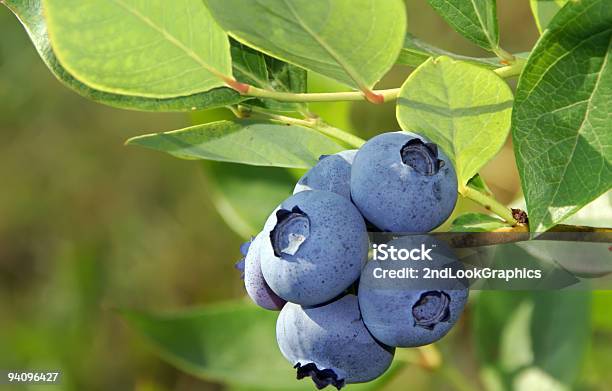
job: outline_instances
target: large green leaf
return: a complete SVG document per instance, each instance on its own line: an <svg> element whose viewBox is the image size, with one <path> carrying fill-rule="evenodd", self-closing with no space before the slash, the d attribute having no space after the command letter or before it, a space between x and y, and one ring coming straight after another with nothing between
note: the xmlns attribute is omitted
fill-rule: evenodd
<svg viewBox="0 0 612 391"><path fill-rule="evenodd" d="M245 239L254 236L260 232L267 217L284 199L291 195L295 182L294 177L286 169L210 162L205 165L205 169L213 185L211 191L212 196L215 206L229 227Z"/></svg>
<svg viewBox="0 0 612 391"><path fill-rule="evenodd" d="M512 102L512 92L506 83L493 72L482 67L444 57L428 60L413 72L402 86L397 105L397 119L402 129L424 135L440 146L449 156L455 165L460 185L464 186L502 147L509 131Z"/></svg>
<svg viewBox="0 0 612 391"><path fill-rule="evenodd" d="M52 72L61 82L81 95L94 101L119 108L149 111L189 111L219 107L240 103L248 99L232 89L223 87L213 89L209 91L192 95L169 98L153 98L109 93L91 88L77 80L59 63L50 45L45 21L43 17L41 0L6 0L5 5L14 12L24 26L42 59ZM236 79L245 83L252 83L258 86L281 91L305 92L306 84L306 71L290 64L285 63L233 41L231 47L233 72ZM297 104L267 100L250 99L248 104L258 104L279 111L294 111L302 107Z"/></svg>
<svg viewBox="0 0 612 391"><path fill-rule="evenodd" d="M189 111L222 106L239 103L245 99L237 92L229 88L216 88L206 92L187 96L167 98L153 98L115 94L101 91L87 86L76 79L60 64L53 51L50 44L45 21L43 17L41 0L4 0L4 4L17 16L25 28L41 58L57 79L79 94L91 100L118 108L148 111Z"/></svg>
<svg viewBox="0 0 612 391"><path fill-rule="evenodd" d="M130 145L137 145L168 153L176 157L188 159L203 159L263 166L306 168L313 166L321 155L339 152L344 149L327 137L311 129L302 126L281 124L268 121L246 120L238 121L221 121L198 125L178 130L135 137L126 142Z"/></svg>
<svg viewBox="0 0 612 391"><path fill-rule="evenodd" d="M265 1L221 0L204 0L214 17L231 36L272 56L322 74L359 89L369 89L392 67L401 48L406 29L405 7L401 0L322 0L314 2L310 0L269 0Z"/></svg>
<svg viewBox="0 0 612 391"><path fill-rule="evenodd" d="M174 314L156 315L127 311L123 311L123 316L131 327L147 340L160 357L182 370L199 377L228 384L239 390L312 390L314 385L307 379L298 382L295 378L295 371L283 357L277 347L275 335L275 325L277 313L239 302L232 302ZM397 361L382 377L370 383L351 385L351 389L363 391L377 389L390 380L404 364Z"/></svg>
<svg viewBox="0 0 612 391"><path fill-rule="evenodd" d="M275 325L277 313L246 304L237 302L213 306L199 310L167 315L156 315L133 312L123 312L124 317L133 328L148 341L161 357L180 369L199 377L206 379L238 385L277 390L294 389L311 389L311 384L296 381L294 371L289 363L285 361L277 347L275 337Z"/></svg>
<svg viewBox="0 0 612 391"><path fill-rule="evenodd" d="M530 0L531 9L535 19L536 24L540 33L544 33L543 32L557 12L566 4L568 0Z"/></svg>
<svg viewBox="0 0 612 391"><path fill-rule="evenodd" d="M559 390L572 383L579 371L590 332L590 293L585 291L567 292L551 292L483 291L474 304L474 336L477 346L478 357L484 366L486 375L490 379L492 371L499 381L505 385L504 389L540 389L533 384L544 382L556 385L550 390Z"/></svg>
<svg viewBox="0 0 612 391"><path fill-rule="evenodd" d="M496 4L495 0L427 0L430 5L442 16L451 27L465 37L483 48L494 51L499 47L499 36L496 12Z"/></svg>
<svg viewBox="0 0 612 391"><path fill-rule="evenodd" d="M533 51L519 81L512 120L515 153L528 210L531 231L544 231L568 217L592 200L612 187L612 171L610 165L612 157L612 109L609 103L612 95L612 8L607 0L584 0L576 3L568 3L555 17Z"/></svg>
<svg viewBox="0 0 612 391"><path fill-rule="evenodd" d="M128 95L162 98L190 95L225 85L223 79L232 77L229 41L225 33L212 18L201 0L177 0L170 2L163 0L152 0L145 2L134 0L43 0L44 12L53 49L60 62L75 78L92 87L102 91Z"/></svg>
<svg viewBox="0 0 612 391"><path fill-rule="evenodd" d="M598 227L609 227L612 220L612 190L610 190L581 209L565 221L566 224L591 226Z"/></svg>

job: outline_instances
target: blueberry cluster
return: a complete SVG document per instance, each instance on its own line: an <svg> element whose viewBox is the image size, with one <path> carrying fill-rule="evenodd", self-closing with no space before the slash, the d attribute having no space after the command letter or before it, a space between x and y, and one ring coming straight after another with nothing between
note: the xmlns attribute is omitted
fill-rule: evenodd
<svg viewBox="0 0 612 391"><path fill-rule="evenodd" d="M432 143L420 136L405 132L392 132L373 137L359 149L321 157L320 161L299 180L292 196L285 200L268 218L262 230L252 241L241 248L244 258L239 262L248 295L257 305L270 310L280 310L276 328L277 342L282 353L297 371L297 378L311 377L318 389L331 385L339 389L348 383L368 382L383 374L391 364L396 347L413 347L428 344L444 336L456 322L467 300L467 288L450 286L433 287L405 284L389 287L374 280L369 270L377 265L374 260L368 261L369 242L368 231L414 233L426 233L440 225L449 217L456 203L457 181L454 169L448 158ZM416 239L412 236L395 239L395 245L411 247ZM454 262L450 254L437 262Z"/></svg>

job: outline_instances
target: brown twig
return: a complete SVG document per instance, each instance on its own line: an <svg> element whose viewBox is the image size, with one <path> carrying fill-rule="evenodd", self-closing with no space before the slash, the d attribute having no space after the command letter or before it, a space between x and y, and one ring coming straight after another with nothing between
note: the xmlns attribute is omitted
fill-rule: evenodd
<svg viewBox="0 0 612 391"><path fill-rule="evenodd" d="M569 241L598 242L607 243L612 241L612 228L603 228L583 226L566 225L562 224L552 227L549 231L542 233L531 233L527 224L517 224L516 226L500 228L490 232L470 232L459 234L451 234L448 239L449 244L455 248L478 247L499 244L511 243L532 240L556 240Z"/></svg>

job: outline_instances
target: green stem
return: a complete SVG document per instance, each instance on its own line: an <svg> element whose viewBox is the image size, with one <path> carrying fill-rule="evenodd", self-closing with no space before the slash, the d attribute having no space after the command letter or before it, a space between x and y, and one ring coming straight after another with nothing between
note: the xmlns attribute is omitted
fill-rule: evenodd
<svg viewBox="0 0 612 391"><path fill-rule="evenodd" d="M271 113L261 108L253 106L248 108L250 111L265 115L272 120L284 123L308 127L321 133L343 142L349 146L356 148L360 148L365 142L362 138L337 128L335 128L327 124L318 118L300 119Z"/></svg>
<svg viewBox="0 0 612 391"><path fill-rule="evenodd" d="M499 46L498 46L492 50L501 60L509 62L514 62L516 59L516 57Z"/></svg>
<svg viewBox="0 0 612 391"><path fill-rule="evenodd" d="M245 116L244 112L239 109L237 105L236 107L230 105L225 107L230 110L236 117L240 119L245 118Z"/></svg>
<svg viewBox="0 0 612 391"><path fill-rule="evenodd" d="M365 94L360 91L341 92L319 93L297 93L281 92L263 89L249 85L240 90L243 95L255 97L272 99L285 102L320 102L343 101L357 101L368 100ZM371 91L375 94L383 97L384 102L395 100L399 94L400 88L394 88L396 89L378 90Z"/></svg>
<svg viewBox="0 0 612 391"><path fill-rule="evenodd" d="M526 59L516 58L516 60L513 64L495 69L494 72L498 74L501 78L508 78L520 75L526 63Z"/></svg>
<svg viewBox="0 0 612 391"><path fill-rule="evenodd" d="M292 124L312 128L315 123L315 120L307 119L302 119L281 115L268 112L264 109L259 108L255 107L251 107L247 108L252 112L258 113L267 116L270 120L280 122L287 124Z"/></svg>
<svg viewBox="0 0 612 391"><path fill-rule="evenodd" d="M436 370L440 368L443 364L443 360L442 355L438 348L433 344L417 347L417 351L419 352L421 364L424 368L431 370Z"/></svg>
<svg viewBox="0 0 612 391"><path fill-rule="evenodd" d="M474 201L480 204L489 210L495 213L502 218L509 224L513 226L517 224L516 220L513 216L511 210L499 202L494 198L479 191L469 186L465 186L460 192L461 195Z"/></svg>
<svg viewBox="0 0 612 391"><path fill-rule="evenodd" d="M392 101L398 98L400 88L396 88L380 90L374 90L367 93L360 91L317 93L298 93L282 92L266 89L264 89L234 81L226 81L230 87L235 89L243 95L254 97L271 99L284 102L300 102L304 103L311 102L357 101L367 101L381 103ZM520 74L526 62L524 59L517 58L500 48L496 48L495 52L502 59L511 63L510 65L499 68L494 71L504 78L512 77Z"/></svg>

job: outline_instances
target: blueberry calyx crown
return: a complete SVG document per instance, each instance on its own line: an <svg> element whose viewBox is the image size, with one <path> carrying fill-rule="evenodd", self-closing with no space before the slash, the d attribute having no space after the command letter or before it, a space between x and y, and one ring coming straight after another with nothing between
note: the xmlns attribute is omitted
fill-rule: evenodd
<svg viewBox="0 0 612 391"><path fill-rule="evenodd" d="M424 143L421 139L415 138L410 140L401 148L400 152L401 158L403 163L413 168L414 170L423 175L430 176L435 175L444 165L444 161L439 159L438 158L438 148L436 144L432 143Z"/></svg>
<svg viewBox="0 0 612 391"><path fill-rule="evenodd" d="M338 375L331 369L318 369L315 363L309 363L305 365L301 365L299 362L293 366L297 369L297 379L299 380L307 377L311 377L317 389L322 389L329 385L333 385L336 389L340 390L345 384L344 379L338 379Z"/></svg>
<svg viewBox="0 0 612 391"><path fill-rule="evenodd" d="M249 241L242 243L240 247L240 251L243 256L246 256L252 243L254 239L255 238L251 238Z"/></svg>
<svg viewBox="0 0 612 391"><path fill-rule="evenodd" d="M441 291L429 291L423 293L419 299L412 308L412 313L415 320L415 325L429 330L433 329L435 325L441 322L448 322L450 319L450 299L449 295Z"/></svg>
<svg viewBox="0 0 612 391"><path fill-rule="evenodd" d="M302 243L306 241L310 234L310 221L308 217L298 206L294 206L291 210L279 209L276 213L277 222L274 228L270 233L270 240L276 257L281 257L282 253L290 255L295 255Z"/></svg>
<svg viewBox="0 0 612 391"><path fill-rule="evenodd" d="M234 268L241 272L241 279L244 280L245 272L245 259L252 243L254 239L252 236L247 242L242 243L240 247L240 251L242 255L241 259L235 263Z"/></svg>
<svg viewBox="0 0 612 391"><path fill-rule="evenodd" d="M241 274L240 276L243 281L245 277L245 259L244 257L237 261L234 266L236 270L238 270Z"/></svg>

